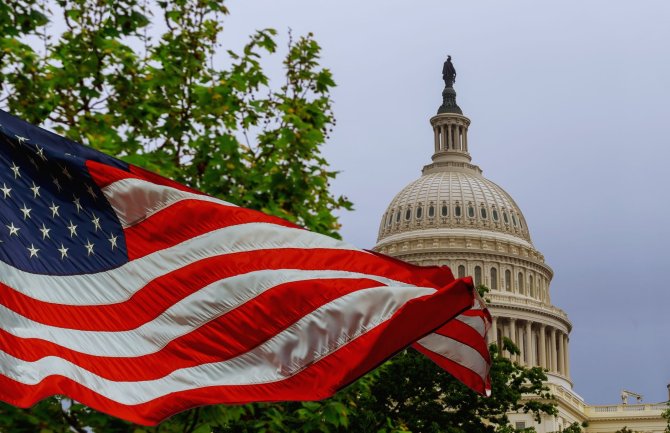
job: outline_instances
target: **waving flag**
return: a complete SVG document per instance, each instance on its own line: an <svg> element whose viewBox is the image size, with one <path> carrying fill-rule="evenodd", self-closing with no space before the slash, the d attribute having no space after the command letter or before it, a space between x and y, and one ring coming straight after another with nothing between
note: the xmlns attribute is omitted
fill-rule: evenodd
<svg viewBox="0 0 670 433"><path fill-rule="evenodd" d="M25 408L50 395L64 394L95 409L148 426L187 408L203 404L290 400L314 400L328 397L411 343L479 393L487 391L489 358L484 340L490 317L473 290L470 279L455 280L447 268L418 268L303 229L286 221L222 201L80 145L0 111L0 400Z"/></svg>

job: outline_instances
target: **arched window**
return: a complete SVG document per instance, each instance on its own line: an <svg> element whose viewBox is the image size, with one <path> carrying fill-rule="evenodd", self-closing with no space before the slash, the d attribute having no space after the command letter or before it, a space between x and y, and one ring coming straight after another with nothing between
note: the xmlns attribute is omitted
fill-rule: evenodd
<svg viewBox="0 0 670 433"><path fill-rule="evenodd" d="M431 204L429 207L428 212L428 216L429 218L433 218L435 215L435 209L434 205Z"/></svg>
<svg viewBox="0 0 670 433"><path fill-rule="evenodd" d="M422 209L421 205L419 205L416 210L416 219L420 220L421 218L422 220Z"/></svg>
<svg viewBox="0 0 670 433"><path fill-rule="evenodd" d="M505 273L505 290L511 292L512 290L511 276L511 272L510 270L506 270Z"/></svg>
<svg viewBox="0 0 670 433"><path fill-rule="evenodd" d="M465 277L465 266L461 265L459 265L457 275L458 273L458 278L462 278Z"/></svg>
<svg viewBox="0 0 670 433"><path fill-rule="evenodd" d="M485 207L481 207L480 210L480 214L482 219L487 219L488 217L487 211Z"/></svg>
<svg viewBox="0 0 670 433"><path fill-rule="evenodd" d="M498 212L495 208L492 210L492 214L493 220L497 222L499 220L499 216Z"/></svg>
<svg viewBox="0 0 670 433"><path fill-rule="evenodd" d="M523 294L524 292L524 280L523 275L520 271L518 274L518 285L519 293Z"/></svg>
<svg viewBox="0 0 670 433"><path fill-rule="evenodd" d="M477 287L482 284L482 268L479 266L475 266L474 279L474 283L475 287Z"/></svg>
<svg viewBox="0 0 670 433"><path fill-rule="evenodd" d="M505 223L508 224L509 224L509 219L508 215L506 211L503 211L503 218Z"/></svg>
<svg viewBox="0 0 670 433"><path fill-rule="evenodd" d="M457 217L461 217L461 209L460 205L456 205L454 211L454 215Z"/></svg>
<svg viewBox="0 0 670 433"><path fill-rule="evenodd" d="M512 214L512 218L513 224L516 228L517 225L517 219L515 214Z"/></svg>
<svg viewBox="0 0 670 433"><path fill-rule="evenodd" d="M400 221L401 211L400 209L399 209L396 214L396 222L399 222Z"/></svg>
<svg viewBox="0 0 670 433"><path fill-rule="evenodd" d="M411 210L409 207L406 211L405 216L405 220L409 221L411 217Z"/></svg>
<svg viewBox="0 0 670 433"><path fill-rule="evenodd" d="M445 204L443 204L441 208L441 216L443 217L447 217L448 215L448 206Z"/></svg>
<svg viewBox="0 0 670 433"><path fill-rule="evenodd" d="M490 271L491 289L494 290L498 290L498 282L497 269L495 268L491 268Z"/></svg>
<svg viewBox="0 0 670 433"><path fill-rule="evenodd" d="M475 216L475 211L473 206L471 205L469 205L468 208L468 217L470 218L474 218Z"/></svg>
<svg viewBox="0 0 670 433"><path fill-rule="evenodd" d="M535 293L534 286L533 275L529 276L529 296L531 297L535 297Z"/></svg>

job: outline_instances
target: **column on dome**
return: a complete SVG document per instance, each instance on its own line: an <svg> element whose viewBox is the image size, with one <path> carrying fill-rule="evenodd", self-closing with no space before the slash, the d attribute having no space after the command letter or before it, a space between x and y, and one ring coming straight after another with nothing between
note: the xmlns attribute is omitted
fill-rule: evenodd
<svg viewBox="0 0 670 433"><path fill-rule="evenodd" d="M463 151L463 127L459 125L457 128L457 134L458 150Z"/></svg>
<svg viewBox="0 0 670 433"><path fill-rule="evenodd" d="M570 351L568 348L568 344L570 341L566 332L564 335L563 333L563 344L565 356L565 375L566 377L570 377Z"/></svg>
<svg viewBox="0 0 670 433"><path fill-rule="evenodd" d="M550 371L555 372L557 371L557 341L556 337L557 337L557 329L552 327L550 333L550 348L551 366Z"/></svg>
<svg viewBox="0 0 670 433"><path fill-rule="evenodd" d="M502 334L504 338L511 339L510 328L510 321L511 320L507 319L503 322L502 326L503 326L502 330ZM504 342L503 345L504 347Z"/></svg>
<svg viewBox="0 0 670 433"><path fill-rule="evenodd" d="M534 366L535 363L533 359L534 350L533 349L532 327L532 323L530 321L526 321L525 326L525 344L526 342L525 349L525 362L526 366L530 367Z"/></svg>
<svg viewBox="0 0 670 433"><path fill-rule="evenodd" d="M563 336L565 335L561 332L558 332L557 339L558 337L558 360L557 371L562 374L565 375L564 350L564 341Z"/></svg>
<svg viewBox="0 0 670 433"><path fill-rule="evenodd" d="M440 148L440 140L439 127L434 127L434 141L435 153L439 152Z"/></svg>
<svg viewBox="0 0 670 433"><path fill-rule="evenodd" d="M459 126L457 125L453 125L453 134L454 150L460 150L459 133Z"/></svg>
<svg viewBox="0 0 670 433"><path fill-rule="evenodd" d="M467 128L464 127L463 135L463 139L464 151L467 152L468 152L467 134Z"/></svg>
<svg viewBox="0 0 670 433"><path fill-rule="evenodd" d="M447 127L447 139L446 148L449 150L453 149L453 145L452 128L450 124L448 124Z"/></svg>
<svg viewBox="0 0 670 433"><path fill-rule="evenodd" d="M439 125L440 131L440 151L446 150L447 148L447 128L443 125Z"/></svg>
<svg viewBox="0 0 670 433"><path fill-rule="evenodd" d="M539 349L540 358L539 363L541 368L548 368L547 362L546 351L546 325L540 323L540 330L539 328L540 338L540 351Z"/></svg>
<svg viewBox="0 0 670 433"><path fill-rule="evenodd" d="M497 345L497 317L492 317L492 321L491 326L488 337L489 344L492 343L496 343Z"/></svg>
<svg viewBox="0 0 670 433"><path fill-rule="evenodd" d="M519 323L519 325L516 330L516 336L518 340L517 346L519 349L519 356L518 354L517 359L521 365L525 364L524 363L524 358L523 356L526 351L526 342L524 336L524 332L523 332L521 327L521 323Z"/></svg>
<svg viewBox="0 0 670 433"><path fill-rule="evenodd" d="M517 347L519 346L517 336L516 323L516 319L512 318L510 318L510 339ZM515 360L513 361L518 361L518 356L516 355L511 355L510 359Z"/></svg>
<svg viewBox="0 0 670 433"><path fill-rule="evenodd" d="M458 125L456 127L456 136L457 150L462 151L462 126Z"/></svg>

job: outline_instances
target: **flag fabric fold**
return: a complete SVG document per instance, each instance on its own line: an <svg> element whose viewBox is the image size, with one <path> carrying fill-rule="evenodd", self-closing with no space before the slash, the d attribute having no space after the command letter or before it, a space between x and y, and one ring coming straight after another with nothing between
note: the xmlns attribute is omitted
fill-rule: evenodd
<svg viewBox="0 0 670 433"><path fill-rule="evenodd" d="M209 196L36 127L0 111L0 400L25 408L50 395L63 394L100 411L141 424L153 425L179 411L202 404L321 399L328 397L410 344L478 393L488 393L490 358L485 344L490 317L469 278L456 280L446 267L416 267L301 228L286 221Z"/></svg>

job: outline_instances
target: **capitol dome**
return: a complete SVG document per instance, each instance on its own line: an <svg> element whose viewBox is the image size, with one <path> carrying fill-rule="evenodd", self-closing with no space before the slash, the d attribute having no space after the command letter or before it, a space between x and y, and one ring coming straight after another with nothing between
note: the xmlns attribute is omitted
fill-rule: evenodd
<svg viewBox="0 0 670 433"><path fill-rule="evenodd" d="M627 404L627 398L638 394L622 391L622 405L589 406L574 392L570 375L569 343L572 326L565 312L552 304L550 295L553 272L532 242L527 223L520 208L504 189L484 177L480 168L472 163L467 134L470 122L456 102L456 94L453 88L455 73L449 57L443 70L445 85L437 114L430 119L434 134L432 162L424 166L420 177L407 185L393 197L381 217L375 251L418 265L448 266L458 278L471 276L476 286L483 284L491 290L484 295L493 320L487 335L490 343L496 343L502 354L527 367L542 367L547 373L547 387L556 398L557 414L535 419L532 414L513 411L506 415L517 430L533 426L537 432L563 431L569 426L589 421L587 432L612 432L626 424L637 426L640 432L665 432L666 422L660 414L667 408L666 404ZM504 350L503 342L509 339L519 348L519 352L510 353Z"/></svg>
<svg viewBox="0 0 670 433"><path fill-rule="evenodd" d="M488 339L502 347L503 338L511 339L519 348L522 354L508 354L513 360L528 366L539 366L548 370L549 381L566 390L572 389L569 365L569 336L572 326L565 312L551 304L550 287L553 271L544 261L544 257L533 245L525 217L511 196L498 185L484 177L480 168L472 163L467 134L470 122L456 103L456 93L449 83L442 92L443 102L436 115L430 119L434 134L432 162L423 167L421 176L396 194L381 217L377 243L374 250L417 265L448 265L457 277L472 276L475 285L483 284L491 290L486 296L493 320Z"/></svg>
<svg viewBox="0 0 670 433"><path fill-rule="evenodd" d="M473 171L439 171L426 174L402 189L393 199L383 215L379 230L379 242L391 236L410 231L429 229L454 229L469 230L474 234L479 233L517 242L526 246L532 246L529 232L523 214L510 195L496 184L484 178L479 172Z"/></svg>

